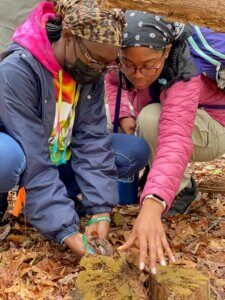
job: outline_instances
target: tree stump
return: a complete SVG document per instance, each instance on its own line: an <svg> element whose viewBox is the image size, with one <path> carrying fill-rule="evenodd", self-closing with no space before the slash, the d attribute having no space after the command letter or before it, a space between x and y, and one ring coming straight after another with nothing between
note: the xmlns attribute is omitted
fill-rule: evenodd
<svg viewBox="0 0 225 300"><path fill-rule="evenodd" d="M78 278L76 280L76 293L73 299L76 300L103 300L107 299L114 300L146 300L146 294L142 284L139 280L139 269L128 262L124 253L119 256L115 255L112 257L102 256L96 255L83 257L80 263L80 266L83 270L79 272Z"/></svg>
<svg viewBox="0 0 225 300"><path fill-rule="evenodd" d="M190 22L216 30L221 32L225 32L225 20L224 16L225 8L225 0L197 0L199 1L191 0L98 0L101 6L111 8L118 8L138 10L146 11L146 12L158 14L168 17L168 19L175 21Z"/></svg>
<svg viewBox="0 0 225 300"><path fill-rule="evenodd" d="M149 291L148 295L150 300L210 300L210 285L209 278L205 275L198 271L194 269L186 269L181 266L173 265L165 267L158 267L158 275L151 275L150 280L149 287Z"/></svg>

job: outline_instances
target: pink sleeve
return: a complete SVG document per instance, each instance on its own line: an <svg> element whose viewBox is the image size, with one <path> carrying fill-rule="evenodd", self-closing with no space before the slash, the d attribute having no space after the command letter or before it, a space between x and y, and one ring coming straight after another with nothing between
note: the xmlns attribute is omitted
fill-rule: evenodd
<svg viewBox="0 0 225 300"><path fill-rule="evenodd" d="M109 110L112 124L114 121L115 107L116 101L116 97L119 84L119 80L118 76L114 73L110 72L106 75L105 80L105 84L107 99L109 106ZM125 90L122 90L121 104L120 109L120 118L127 117L131 117L129 101L129 92Z"/></svg>
<svg viewBox="0 0 225 300"><path fill-rule="evenodd" d="M181 81L174 84L168 89L163 91L160 97L160 100L162 109L159 124L159 130L155 157L143 192L141 198L141 202L148 194L155 194L167 202L167 210L171 207L182 178L184 172L190 159L192 152L192 133L194 126L194 122L198 106L200 91L200 78L198 75L187 82Z"/></svg>

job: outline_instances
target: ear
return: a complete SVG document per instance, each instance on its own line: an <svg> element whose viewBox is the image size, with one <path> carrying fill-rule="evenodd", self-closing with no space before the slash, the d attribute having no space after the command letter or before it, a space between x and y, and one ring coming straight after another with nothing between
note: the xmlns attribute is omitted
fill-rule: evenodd
<svg viewBox="0 0 225 300"><path fill-rule="evenodd" d="M172 44L170 44L166 46L165 55L165 59L167 59L171 50L172 46Z"/></svg>

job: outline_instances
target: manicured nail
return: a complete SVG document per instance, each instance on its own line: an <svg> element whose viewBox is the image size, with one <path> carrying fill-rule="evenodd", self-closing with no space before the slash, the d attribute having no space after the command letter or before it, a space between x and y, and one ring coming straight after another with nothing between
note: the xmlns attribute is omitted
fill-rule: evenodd
<svg viewBox="0 0 225 300"><path fill-rule="evenodd" d="M175 262L176 262L176 260L174 256L172 256L172 261Z"/></svg>
<svg viewBox="0 0 225 300"><path fill-rule="evenodd" d="M161 266L166 266L166 261L164 259L160 261Z"/></svg>
<svg viewBox="0 0 225 300"><path fill-rule="evenodd" d="M122 246L121 246L116 249L119 251L121 251L122 250Z"/></svg>
<svg viewBox="0 0 225 300"><path fill-rule="evenodd" d="M153 275L156 275L157 273L156 268L154 267L150 269L152 270L151 271Z"/></svg>
<svg viewBox="0 0 225 300"><path fill-rule="evenodd" d="M141 271L144 270L145 266L146 265L142 262L141 264L140 262L140 269Z"/></svg>

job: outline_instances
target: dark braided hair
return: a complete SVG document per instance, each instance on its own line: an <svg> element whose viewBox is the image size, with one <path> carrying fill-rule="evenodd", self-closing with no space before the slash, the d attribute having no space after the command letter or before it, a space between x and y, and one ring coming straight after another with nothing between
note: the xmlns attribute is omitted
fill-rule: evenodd
<svg viewBox="0 0 225 300"><path fill-rule="evenodd" d="M165 64L162 72L160 76L160 78L166 79L167 81L167 87L171 86L175 82L183 80L184 81L188 81L197 73L197 69L195 65L192 61L190 55L190 50L188 46L186 41L176 41L174 42L173 42L171 50L168 58L165 62Z"/></svg>
<svg viewBox="0 0 225 300"><path fill-rule="evenodd" d="M62 32L62 20L60 19L61 18L55 17L53 18L47 22L46 27L47 35L51 43L58 40L61 36Z"/></svg>

